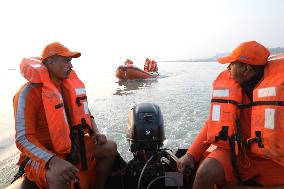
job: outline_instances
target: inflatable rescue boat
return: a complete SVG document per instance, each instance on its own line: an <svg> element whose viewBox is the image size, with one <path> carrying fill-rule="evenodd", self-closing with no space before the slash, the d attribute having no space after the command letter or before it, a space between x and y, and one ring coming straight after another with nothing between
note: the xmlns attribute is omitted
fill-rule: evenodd
<svg viewBox="0 0 284 189"><path fill-rule="evenodd" d="M158 72L146 72L139 68L135 66L131 65L120 65L117 69L115 74L117 78L124 80L139 79L156 78L159 76Z"/></svg>

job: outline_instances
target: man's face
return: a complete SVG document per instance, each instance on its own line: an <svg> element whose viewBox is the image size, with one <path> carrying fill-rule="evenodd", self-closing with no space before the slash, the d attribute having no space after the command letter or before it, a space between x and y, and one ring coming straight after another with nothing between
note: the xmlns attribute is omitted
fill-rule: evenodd
<svg viewBox="0 0 284 189"><path fill-rule="evenodd" d="M230 63L228 67L229 68L227 68L230 73L231 79L235 80L240 83L244 82L246 79L244 73L245 69L245 65L242 63L238 61L237 61Z"/></svg>
<svg viewBox="0 0 284 189"><path fill-rule="evenodd" d="M51 57L51 61L49 65L49 71L52 72L53 75L60 80L64 80L64 79L68 78L69 75L73 67L71 63L72 58L70 57L65 57L57 55Z"/></svg>

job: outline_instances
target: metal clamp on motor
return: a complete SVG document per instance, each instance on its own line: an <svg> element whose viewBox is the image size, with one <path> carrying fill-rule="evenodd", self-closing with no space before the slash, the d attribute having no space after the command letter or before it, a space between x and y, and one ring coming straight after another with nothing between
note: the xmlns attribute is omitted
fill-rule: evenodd
<svg viewBox="0 0 284 189"><path fill-rule="evenodd" d="M167 150L164 151L167 153L176 163L178 159L177 157L172 151L167 149Z"/></svg>

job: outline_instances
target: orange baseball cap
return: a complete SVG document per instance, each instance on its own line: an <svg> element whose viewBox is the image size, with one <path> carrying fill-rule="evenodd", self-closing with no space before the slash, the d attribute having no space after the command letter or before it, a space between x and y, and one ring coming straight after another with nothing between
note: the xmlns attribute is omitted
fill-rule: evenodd
<svg viewBox="0 0 284 189"><path fill-rule="evenodd" d="M263 65L267 63L267 60L270 54L270 53L267 48L260 44L255 41L247 41L249 42L244 42L235 49L233 51L229 56L223 57L217 59L218 61L219 62L223 64L230 63L235 61L239 61L247 64L256 65Z"/></svg>
<svg viewBox="0 0 284 189"><path fill-rule="evenodd" d="M58 42L55 42L48 44L44 49L42 53L42 59L45 59L54 55L58 55L66 57L77 58L81 56L81 53L79 52L73 52L71 51L66 47L60 43Z"/></svg>

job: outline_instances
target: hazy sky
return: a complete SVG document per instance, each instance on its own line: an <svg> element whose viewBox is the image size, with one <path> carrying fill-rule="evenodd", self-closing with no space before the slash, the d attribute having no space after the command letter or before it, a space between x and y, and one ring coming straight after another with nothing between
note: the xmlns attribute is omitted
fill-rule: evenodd
<svg viewBox="0 0 284 189"><path fill-rule="evenodd" d="M1 0L0 5L1 34L0 38L1 62L5 61L5 65L11 66L18 65L21 58L25 56L35 56L40 55L42 50L47 43L55 41L60 41L72 50L78 50L82 52L82 59L97 64L103 63L118 64L127 58L137 61L144 61L146 57L153 58L158 60L191 58L211 56L221 52L227 52L243 41L250 40L256 40L268 47L284 46L284 0L171 0L109 0L76 0Z"/></svg>

